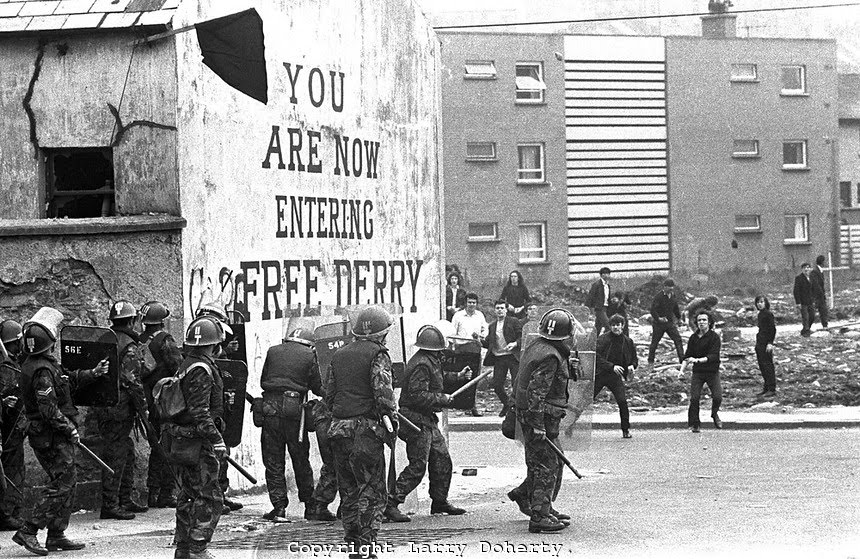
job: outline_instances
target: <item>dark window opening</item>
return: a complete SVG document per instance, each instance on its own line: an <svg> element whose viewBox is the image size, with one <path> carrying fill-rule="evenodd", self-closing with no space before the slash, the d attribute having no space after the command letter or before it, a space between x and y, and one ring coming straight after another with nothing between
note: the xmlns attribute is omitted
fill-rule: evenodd
<svg viewBox="0 0 860 559"><path fill-rule="evenodd" d="M115 215L114 171L112 160L112 150L108 148L71 148L45 150L46 158L47 187L46 198L46 218L83 218L109 216Z"/></svg>
<svg viewBox="0 0 860 559"><path fill-rule="evenodd" d="M840 199L842 207L852 207L853 203L852 196L851 181L842 181L838 184L840 185Z"/></svg>

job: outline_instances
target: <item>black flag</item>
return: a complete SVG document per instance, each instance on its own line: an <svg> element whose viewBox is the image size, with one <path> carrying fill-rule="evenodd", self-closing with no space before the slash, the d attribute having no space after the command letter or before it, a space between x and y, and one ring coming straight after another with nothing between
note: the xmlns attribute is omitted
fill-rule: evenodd
<svg viewBox="0 0 860 559"><path fill-rule="evenodd" d="M197 35L203 58L203 62L226 83L249 96L265 104L267 103L267 75L265 59L263 27L261 18L254 8L242 12L196 24Z"/></svg>

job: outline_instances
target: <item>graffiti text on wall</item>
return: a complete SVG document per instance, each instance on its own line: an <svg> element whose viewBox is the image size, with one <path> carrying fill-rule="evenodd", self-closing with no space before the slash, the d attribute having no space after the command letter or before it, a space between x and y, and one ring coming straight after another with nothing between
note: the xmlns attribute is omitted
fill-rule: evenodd
<svg viewBox="0 0 860 559"><path fill-rule="evenodd" d="M316 130L306 130L296 127L287 127L285 135L281 133L281 126L272 124L270 137L265 156L262 162L262 168L269 170L272 166L272 157L277 156L276 169L319 174L323 172L323 161L320 157L321 132ZM329 87L327 92L325 76L320 68L315 67L303 73L304 66L285 62L283 65L288 75L291 93L290 102L298 105L300 99L309 101L314 107L319 108L324 104L327 94L331 99L331 107L334 112L343 112L345 77L343 72L329 71ZM335 134L333 154L333 175L349 177L351 176L378 179L378 170L377 165L381 142L343 135ZM307 88L306 97L300 85L306 84ZM288 163L285 163L285 149L288 154Z"/></svg>

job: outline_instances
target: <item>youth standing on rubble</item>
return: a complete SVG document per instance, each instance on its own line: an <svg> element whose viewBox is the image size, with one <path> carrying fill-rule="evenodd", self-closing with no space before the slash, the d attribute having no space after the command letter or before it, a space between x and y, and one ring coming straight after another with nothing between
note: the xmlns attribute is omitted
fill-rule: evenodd
<svg viewBox="0 0 860 559"><path fill-rule="evenodd" d="M0 364L0 399L2 399L2 411L0 411L0 433L2 433L2 452L0 458L6 477L19 488L23 488L25 477L24 444L26 420L23 415L23 401L21 397L21 370L20 366L22 330L21 325L12 320L5 320L0 325L0 342L4 347L3 360ZM2 508L0 508L0 530L16 530L21 528L21 494L13 490L7 490L3 496Z"/></svg>
<svg viewBox="0 0 860 559"><path fill-rule="evenodd" d="M446 439L439 429L436 412L451 404L454 399L443 391L444 384L440 353L447 345L445 338L439 329L431 325L425 325L418 331L415 345L419 349L407 363L399 404L401 414L421 429L419 433L400 433L400 438L406 442L406 451L409 463L397 478L394 494L388 496L388 504L384 513L389 520L396 522L410 522L410 518L401 512L398 507L420 483L429 465L429 492L431 499L431 514L463 515L466 511L449 503L448 496L452 475L452 463ZM471 379L471 370L465 369L457 373L447 373L467 380Z"/></svg>
<svg viewBox="0 0 860 559"><path fill-rule="evenodd" d="M145 304L140 310L144 331L139 340L143 351L149 351L154 361L154 369L148 370L144 359L142 382L149 412L149 421L156 433L160 435L162 423L153 404L152 390L158 380L174 375L183 359L174 337L164 329L164 322L170 315L169 309L162 302L152 301ZM170 465L163 459L163 454L151 448L148 463L147 476L148 506L158 508L172 508L176 506L176 485Z"/></svg>
<svg viewBox="0 0 860 559"><path fill-rule="evenodd" d="M756 337L755 351L757 360L764 383L763 390L757 396L764 398L774 397L776 389L775 367L773 357L773 343L775 339L776 331L774 316L770 309L770 303L766 296L760 295L755 298L755 305L758 312L758 331Z"/></svg>
<svg viewBox="0 0 860 559"><path fill-rule="evenodd" d="M573 330L573 318L565 309L551 309L540 319L539 338L529 345L522 354L515 393L515 402L518 420L522 427L525 446L526 480L507 495L522 509L530 510L529 532L535 533L560 531L569 525L570 516L554 509L553 504L561 485L563 463L551 447L550 442L559 448L560 421L566 414L566 408L569 396L567 382L576 375L569 370L570 350L564 342L571 337Z"/></svg>
<svg viewBox="0 0 860 559"><path fill-rule="evenodd" d="M324 391L325 402L333 414L329 435L333 450L341 500L341 509L346 543L352 546L350 557L376 558L375 550L380 521L386 504L385 461L383 445L397 435L397 422L394 416L397 408L392 383L391 361L384 340L393 323L391 316L382 307L372 306L360 312L353 330L356 340L334 352ZM393 431L388 433L384 424L390 422Z"/></svg>
<svg viewBox="0 0 860 559"><path fill-rule="evenodd" d="M63 316L55 309L44 307L23 325L22 349L25 356L21 368L21 392L26 416L29 422L27 430L30 446L49 479L41 491L36 504L21 528L13 536L13 541L36 555L47 555L49 551L81 550L86 545L68 539L64 534L69 522L76 479L74 447L80 440L77 425L78 411L71 399L71 394L76 388L82 387L108 372L107 360L102 361L92 370L64 371L52 354L57 337L57 328L46 324L45 319L54 319L58 325ZM45 527L49 530L44 548L38 541L37 532Z"/></svg>
<svg viewBox="0 0 860 559"><path fill-rule="evenodd" d="M100 435L104 442L104 461L115 471L113 475L102 471L102 501L100 519L129 520L135 518L135 513L145 512L148 508L133 501L135 449L131 434L137 414L146 415L146 407L141 380L141 363L138 344L138 335L131 329L138 312L129 301L119 300L110 309L109 320L118 342L119 374L119 398L116 405L103 408L95 408L94 412L98 425Z"/></svg>
<svg viewBox="0 0 860 559"><path fill-rule="evenodd" d="M676 323L682 316L674 296L675 283L670 277L663 282L663 290L655 296L650 309L652 321L652 334L648 354L648 365L653 367L656 350L663 336L667 333L673 342L678 356L679 364L683 362L684 358L683 343L679 332Z"/></svg>
<svg viewBox="0 0 860 559"><path fill-rule="evenodd" d="M220 464L228 451L220 432L216 427L212 411L221 407L222 389L217 385L214 359L225 336L220 323L209 317L194 319L185 333L186 356L179 369L181 391L187 408L171 421L165 421L163 434L171 461L177 474L179 490L176 509L175 559L211 559L207 548L221 515L223 504L223 494L218 481Z"/></svg>
<svg viewBox="0 0 860 559"><path fill-rule="evenodd" d="M697 330L690 336L684 358L685 366L692 365L690 396L690 402L688 412L688 424L692 432L696 433L700 432L699 406L702 387L707 384L711 393L712 402L711 415L716 428L722 430L722 423L719 417L718 413L722 400L722 392L719 372L721 339L713 330L714 318L710 313L702 311L696 317Z"/></svg>
<svg viewBox="0 0 860 559"><path fill-rule="evenodd" d="M610 316L610 331L598 337L596 347L596 374L594 384L593 397L596 398L604 387L608 388L614 397L619 409L621 428L623 438L631 438L628 406L626 398L626 392L624 383L638 366L638 361L635 344L629 337L624 334L625 318L618 314Z"/></svg>
<svg viewBox="0 0 860 559"><path fill-rule="evenodd" d="M313 473L309 460L309 442L307 433L300 433L300 429L304 429L301 420L309 389L319 396L322 391L317 358L314 346L314 331L307 328L296 328L278 345L272 347L268 350L262 370L260 383L263 390L261 447L267 485L273 509L262 516L269 521L285 517L285 510L288 504L288 493L285 475L285 453L289 454L292 463L299 499L305 506L304 517L309 519L317 514L317 506L313 499L314 485Z"/></svg>

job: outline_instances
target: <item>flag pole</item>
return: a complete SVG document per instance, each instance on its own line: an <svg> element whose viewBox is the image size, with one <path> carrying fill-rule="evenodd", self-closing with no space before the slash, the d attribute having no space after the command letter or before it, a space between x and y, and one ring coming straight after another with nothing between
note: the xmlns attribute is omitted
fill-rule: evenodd
<svg viewBox="0 0 860 559"><path fill-rule="evenodd" d="M149 36L134 41L129 45L137 45L146 44L165 38L173 36L195 29L196 24L186 26L176 29Z"/></svg>

